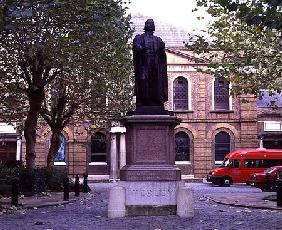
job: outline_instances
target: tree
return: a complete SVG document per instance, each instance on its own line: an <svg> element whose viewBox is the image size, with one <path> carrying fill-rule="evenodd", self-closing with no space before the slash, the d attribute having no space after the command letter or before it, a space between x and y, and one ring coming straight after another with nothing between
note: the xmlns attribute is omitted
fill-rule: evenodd
<svg viewBox="0 0 282 230"><path fill-rule="evenodd" d="M121 6L121 1L108 0L88 1L19 1L12 1L8 0L1 3L1 24L2 29L0 33L0 70L4 76L1 80L1 112L2 118L11 120L25 117L24 128L24 133L26 141L26 160L28 168L35 168L35 154L36 129L40 112L53 130L56 125L60 129L66 125L75 111L79 111L83 114L82 110L98 98L91 98L86 93L102 89L114 74L105 75L107 66L111 65L118 66L115 61L119 62L118 58L122 56L121 61L129 61L129 47L127 47L127 41L131 34L129 18L125 16L125 11ZM50 114L56 117L55 122L51 123ZM45 106L42 110L43 101ZM56 91L58 97L54 96ZM104 83L99 85L99 81Z"/></svg>
<svg viewBox="0 0 282 230"><path fill-rule="evenodd" d="M273 91L280 91L282 88L282 54L281 49L282 45L281 32L281 18L282 6L281 1L262 0L256 1L248 0L244 1L222 0L198 0L198 6L207 8L207 12L214 16L214 22L209 26L208 31L211 41L209 43L206 38L200 37L194 42L190 42L187 46L199 54L208 59L210 64L205 71L219 77L223 77L232 83L232 92L235 94L253 94L257 95L260 89L269 89Z"/></svg>
<svg viewBox="0 0 282 230"><path fill-rule="evenodd" d="M281 9L282 5L281 0L255 0L257 1L246 0L198 0L197 5L201 7L202 6L206 7L211 15L216 17L222 13L227 14L235 14L237 18L241 19L249 25L254 25L262 27L274 28L282 31L282 18Z"/></svg>

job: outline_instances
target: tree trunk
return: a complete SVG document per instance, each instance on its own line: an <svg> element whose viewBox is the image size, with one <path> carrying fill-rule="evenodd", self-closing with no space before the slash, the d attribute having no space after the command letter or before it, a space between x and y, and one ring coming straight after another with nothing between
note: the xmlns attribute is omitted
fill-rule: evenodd
<svg viewBox="0 0 282 230"><path fill-rule="evenodd" d="M36 154L35 150L36 136L37 123L41 108L42 103L44 99L44 89L43 87L35 90L30 89L28 93L28 96L30 108L28 112L27 118L25 122L24 129L24 135L26 142L26 166L29 170L35 168L35 162Z"/></svg>
<svg viewBox="0 0 282 230"><path fill-rule="evenodd" d="M59 149L61 144L60 137L61 132L58 130L54 131L53 129L50 144L50 146L47 158L47 167L52 167L54 164L54 160Z"/></svg>

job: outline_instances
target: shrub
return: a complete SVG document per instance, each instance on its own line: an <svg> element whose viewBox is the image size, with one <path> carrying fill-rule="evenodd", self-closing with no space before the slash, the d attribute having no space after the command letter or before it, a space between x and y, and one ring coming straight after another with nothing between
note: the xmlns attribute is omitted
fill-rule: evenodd
<svg viewBox="0 0 282 230"><path fill-rule="evenodd" d="M48 167L46 168L42 168L43 173L45 174L46 182L46 190L53 191L63 191L63 186L65 178L68 176L66 172L52 167L53 168L48 168Z"/></svg>
<svg viewBox="0 0 282 230"><path fill-rule="evenodd" d="M67 172L52 168L48 168L46 167L42 168L38 168L31 170L22 167L10 168L6 167L2 167L0 170L0 195L10 196L11 182L14 179L19 179L19 192L26 196L37 194L42 192L51 191L60 192L58 191L63 191L63 184L64 180L67 176Z"/></svg>

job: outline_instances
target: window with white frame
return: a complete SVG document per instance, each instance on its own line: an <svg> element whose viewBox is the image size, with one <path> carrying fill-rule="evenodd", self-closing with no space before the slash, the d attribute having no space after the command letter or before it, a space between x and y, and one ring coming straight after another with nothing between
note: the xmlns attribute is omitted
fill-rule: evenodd
<svg viewBox="0 0 282 230"><path fill-rule="evenodd" d="M188 110L188 80L183 77L178 77L174 80L173 85L173 110Z"/></svg>
<svg viewBox="0 0 282 230"><path fill-rule="evenodd" d="M214 146L215 152L215 163L221 163L224 159L226 155L230 152L231 148L231 143L230 136L227 132L221 131L215 135L215 148Z"/></svg>
<svg viewBox="0 0 282 230"><path fill-rule="evenodd" d="M190 139L187 133L180 131L175 134L175 153L176 151L175 161L190 161Z"/></svg>
<svg viewBox="0 0 282 230"><path fill-rule="evenodd" d="M65 165L66 163L66 139L63 134L60 134L60 147L55 157L54 161L54 165Z"/></svg>
<svg viewBox="0 0 282 230"><path fill-rule="evenodd" d="M223 79L217 78L219 79L215 79L214 84L214 110L228 110L230 109L229 102L229 82L224 79Z"/></svg>

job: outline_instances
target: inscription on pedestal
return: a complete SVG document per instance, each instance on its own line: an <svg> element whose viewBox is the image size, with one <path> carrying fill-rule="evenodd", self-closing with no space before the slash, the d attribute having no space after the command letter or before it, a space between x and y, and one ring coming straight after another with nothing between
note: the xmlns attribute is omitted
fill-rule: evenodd
<svg viewBox="0 0 282 230"><path fill-rule="evenodd" d="M133 189L128 192L133 194L135 199L141 199L146 198L148 197L153 199L158 198L166 197L167 196L171 196L173 190L169 188L167 189L161 189L161 188L157 190L149 189L143 189L137 190L139 189Z"/></svg>
<svg viewBox="0 0 282 230"><path fill-rule="evenodd" d="M171 182L142 182L138 181L140 182L118 182L121 186L125 187L126 191L126 205L176 205L176 194L177 188L179 183L175 181Z"/></svg>

